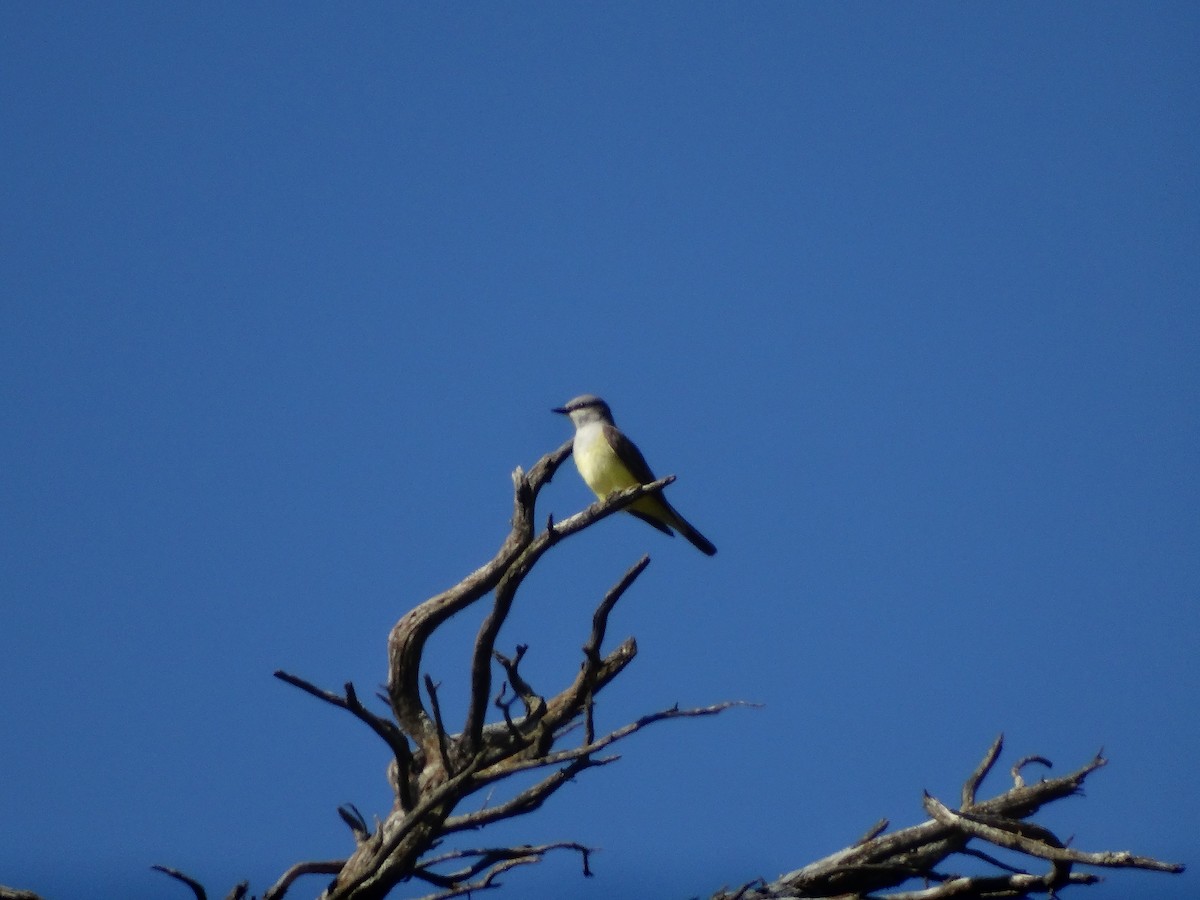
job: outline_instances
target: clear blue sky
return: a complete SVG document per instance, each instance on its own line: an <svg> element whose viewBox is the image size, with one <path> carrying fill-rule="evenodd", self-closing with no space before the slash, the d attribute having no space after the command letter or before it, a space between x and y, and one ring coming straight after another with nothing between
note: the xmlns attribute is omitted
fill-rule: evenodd
<svg viewBox="0 0 1200 900"><path fill-rule="evenodd" d="M1200 587L1200 7L1193 3L955 4L110 4L4 2L0 14L0 881L60 899L188 897L148 867L159 862L190 871L219 896L243 876L260 892L291 862L347 852L338 803L384 814L386 749L359 724L270 677L280 667L333 688L352 679L365 695L385 677L385 632L406 609L486 561L507 532L511 470L560 445L570 428L548 409L583 391L602 394L658 472L678 474L669 496L721 549L713 560L624 516L558 548L524 593L501 644L529 643L528 676L549 693L572 676L595 602L643 551L654 561L613 618L613 638L636 634L642 655L600 704L601 727L665 705L745 698L766 708L659 727L628 742L621 764L587 774L534 817L468 843L573 839L604 848L586 882L570 857L508 875L505 897L680 898L788 870L854 840L878 817L917 823L923 788L950 800L998 731L1009 736L1007 759L1040 752L1066 772L1103 747L1112 764L1044 820L1085 849L1129 849L1199 865ZM460 710L471 612L431 648L428 665L452 714ZM1115 873L1091 899L1196 897L1200 879ZM574 471L563 470L541 506L561 518L589 501Z"/></svg>

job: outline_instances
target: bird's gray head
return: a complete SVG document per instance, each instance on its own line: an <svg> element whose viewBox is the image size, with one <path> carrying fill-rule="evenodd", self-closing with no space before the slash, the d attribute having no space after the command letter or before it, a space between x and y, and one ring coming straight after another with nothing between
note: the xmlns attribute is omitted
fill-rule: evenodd
<svg viewBox="0 0 1200 900"><path fill-rule="evenodd" d="M569 416L574 425L578 427L596 421L612 423L612 414L606 402L595 395L585 394L574 398L563 406L551 411Z"/></svg>

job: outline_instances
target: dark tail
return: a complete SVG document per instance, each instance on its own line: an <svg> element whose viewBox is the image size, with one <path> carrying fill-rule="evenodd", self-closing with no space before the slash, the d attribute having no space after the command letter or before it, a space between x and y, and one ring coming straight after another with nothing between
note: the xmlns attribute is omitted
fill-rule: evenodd
<svg viewBox="0 0 1200 900"><path fill-rule="evenodd" d="M663 500L673 517L671 524L682 536L705 555L711 556L716 554L717 548L706 538L700 533L672 507Z"/></svg>

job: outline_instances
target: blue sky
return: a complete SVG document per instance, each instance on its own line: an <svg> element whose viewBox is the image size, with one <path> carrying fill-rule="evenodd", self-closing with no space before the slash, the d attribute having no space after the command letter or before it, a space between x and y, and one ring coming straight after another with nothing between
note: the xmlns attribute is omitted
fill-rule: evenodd
<svg viewBox="0 0 1200 900"><path fill-rule="evenodd" d="M55 898L187 896L148 866L181 867L221 894L243 877L260 893L292 861L345 854L351 837L333 810L352 801L369 817L387 811L386 750L366 729L270 677L280 667L332 688L352 679L365 695L384 678L386 630L407 609L485 562L507 532L511 470L560 445L570 428L548 410L580 392L601 393L659 474L678 474L671 499L721 550L712 560L624 516L560 546L526 587L500 644L528 643L527 676L549 693L572 676L595 602L643 551L654 561L612 619L612 639L636 634L641 656L600 701L600 728L667 705L745 698L766 708L659 727L629 740L620 764L587 774L535 815L478 842L573 839L601 848L588 881L568 857L507 876L507 897L686 897L788 870L847 844L883 815L899 826L919 822L922 789L950 800L998 731L1008 735L1007 759L1040 752L1066 772L1103 747L1112 764L1042 820L1086 849L1129 849L1196 865L1199 717L1200 167L1200 10L1193 4L107 4L0 5L0 709L0 881ZM461 713L467 650L479 616L466 612L434 643L427 661L450 715ZM1116 873L1080 897L1196 897L1198 877ZM564 470L544 496L541 512L565 517L589 501L574 471Z"/></svg>

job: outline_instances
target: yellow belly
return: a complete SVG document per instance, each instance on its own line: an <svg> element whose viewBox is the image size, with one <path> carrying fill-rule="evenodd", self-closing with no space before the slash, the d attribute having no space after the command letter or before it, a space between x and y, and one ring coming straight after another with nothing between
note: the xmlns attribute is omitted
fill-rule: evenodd
<svg viewBox="0 0 1200 900"><path fill-rule="evenodd" d="M576 466L586 484L600 498L604 498L613 492L635 486L640 483L623 463L604 437L602 431L591 435L584 435L582 440L578 440L573 449ZM629 508L669 525L673 525L673 517L659 497L652 495L637 499Z"/></svg>
<svg viewBox="0 0 1200 900"><path fill-rule="evenodd" d="M579 442L574 449L575 462L582 478L598 497L603 498L614 491L632 487L639 483L623 464L602 435L598 434L592 439L585 442Z"/></svg>

